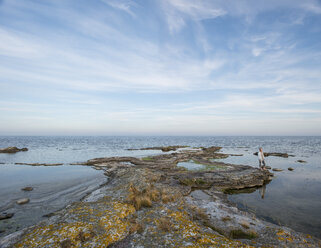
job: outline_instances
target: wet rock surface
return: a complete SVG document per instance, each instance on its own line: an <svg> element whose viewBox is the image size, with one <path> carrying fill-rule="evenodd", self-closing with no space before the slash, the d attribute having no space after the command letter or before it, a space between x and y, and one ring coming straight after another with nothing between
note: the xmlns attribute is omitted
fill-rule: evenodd
<svg viewBox="0 0 321 248"><path fill-rule="evenodd" d="M0 148L0 153L15 153L23 151L28 151L28 148L22 148L20 149L16 147L9 147L5 148Z"/></svg>
<svg viewBox="0 0 321 248"><path fill-rule="evenodd" d="M9 235L0 240L0 247L264 247L320 247L320 240L258 219L253 215L239 210L227 200L227 196L223 192L227 190L240 189L248 189L261 186L271 180L272 174L266 170L262 171L248 166L227 164L211 160L221 156L218 152L221 148L213 147L190 151L183 151L155 156L144 159L129 157L114 157L93 159L81 164L103 169L110 179L109 183L88 195L81 202L77 202L57 212L41 223L37 225ZM207 165L206 170L192 171L177 167L177 163L191 160Z"/></svg>
<svg viewBox="0 0 321 248"><path fill-rule="evenodd" d="M282 158L294 157L294 155L291 155L286 153L270 152L271 153L267 152L264 152L264 156L266 157L271 156L284 157ZM252 154L257 156L258 154L258 152L256 152Z"/></svg>

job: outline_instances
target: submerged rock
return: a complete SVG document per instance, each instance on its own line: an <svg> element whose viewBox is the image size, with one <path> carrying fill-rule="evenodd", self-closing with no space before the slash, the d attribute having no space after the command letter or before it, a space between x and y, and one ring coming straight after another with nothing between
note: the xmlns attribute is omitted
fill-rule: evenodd
<svg viewBox="0 0 321 248"><path fill-rule="evenodd" d="M25 187L20 190L27 191L32 191L33 189L33 187L27 186L29 187Z"/></svg>
<svg viewBox="0 0 321 248"><path fill-rule="evenodd" d="M291 167L288 168L289 171L293 171L295 169Z"/></svg>
<svg viewBox="0 0 321 248"><path fill-rule="evenodd" d="M279 168L278 168L274 168L271 170L279 172L284 170Z"/></svg>
<svg viewBox="0 0 321 248"><path fill-rule="evenodd" d="M3 213L5 214L0 214L0 220L8 219L13 217L14 215L14 213Z"/></svg>
<svg viewBox="0 0 321 248"><path fill-rule="evenodd" d="M302 160L298 160L295 162L303 163L307 163L307 161Z"/></svg>
<svg viewBox="0 0 321 248"><path fill-rule="evenodd" d="M29 203L30 199L28 198L23 198L16 201L16 203L20 205L24 204Z"/></svg>
<svg viewBox="0 0 321 248"><path fill-rule="evenodd" d="M28 148L22 148L20 149L16 147L8 147L6 148L2 148L0 149L0 153L14 153L22 151L28 151Z"/></svg>

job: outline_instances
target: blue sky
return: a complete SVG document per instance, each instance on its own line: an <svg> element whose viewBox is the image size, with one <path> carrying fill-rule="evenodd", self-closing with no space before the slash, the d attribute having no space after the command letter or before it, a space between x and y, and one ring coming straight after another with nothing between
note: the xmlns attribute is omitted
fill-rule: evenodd
<svg viewBox="0 0 321 248"><path fill-rule="evenodd" d="M234 0L134 0L1 0L0 8L0 135L321 135L321 1L317 0Z"/></svg>

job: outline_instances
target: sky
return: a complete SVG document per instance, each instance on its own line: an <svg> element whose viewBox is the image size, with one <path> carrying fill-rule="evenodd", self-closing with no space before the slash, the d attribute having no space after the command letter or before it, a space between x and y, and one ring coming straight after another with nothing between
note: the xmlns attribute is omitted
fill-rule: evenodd
<svg viewBox="0 0 321 248"><path fill-rule="evenodd" d="M0 135L321 135L321 0L115 0L0 0Z"/></svg>

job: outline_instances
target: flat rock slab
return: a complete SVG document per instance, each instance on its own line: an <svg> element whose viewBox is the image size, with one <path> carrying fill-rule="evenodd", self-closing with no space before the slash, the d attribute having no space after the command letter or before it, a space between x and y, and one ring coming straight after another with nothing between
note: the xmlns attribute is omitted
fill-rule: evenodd
<svg viewBox="0 0 321 248"><path fill-rule="evenodd" d="M294 157L294 155L291 155L286 153L270 152L271 153L267 152L264 152L264 156L266 157L271 156L276 156L286 158L290 157ZM258 154L258 152L256 152L252 154L257 156Z"/></svg>
<svg viewBox="0 0 321 248"><path fill-rule="evenodd" d="M279 172L282 171L283 171L283 169L275 168L274 168L271 170Z"/></svg>
<svg viewBox="0 0 321 248"><path fill-rule="evenodd" d="M38 166L60 166L64 164L62 163L14 163L17 165L23 165Z"/></svg>
<svg viewBox="0 0 321 248"><path fill-rule="evenodd" d="M8 147L6 148L2 148L0 149L0 153L14 153L22 151L28 151L28 148L22 148L20 149L16 147Z"/></svg>
<svg viewBox="0 0 321 248"><path fill-rule="evenodd" d="M175 146L159 147L151 147L134 149L126 149L130 151L139 150L162 150L163 152L174 151L175 151L180 148L186 148L190 146L183 146L177 145Z"/></svg>
<svg viewBox="0 0 321 248"><path fill-rule="evenodd" d="M20 205L24 204L29 203L30 199L28 198L23 198L16 201L16 203Z"/></svg>
<svg viewBox="0 0 321 248"><path fill-rule="evenodd" d="M0 214L0 220L8 219L13 217L14 215L14 213L6 213L4 214Z"/></svg>

